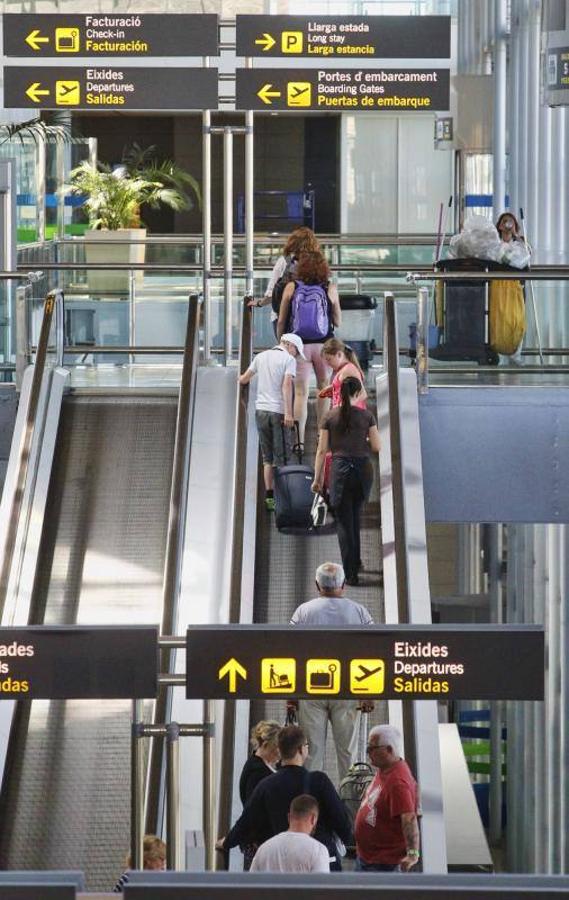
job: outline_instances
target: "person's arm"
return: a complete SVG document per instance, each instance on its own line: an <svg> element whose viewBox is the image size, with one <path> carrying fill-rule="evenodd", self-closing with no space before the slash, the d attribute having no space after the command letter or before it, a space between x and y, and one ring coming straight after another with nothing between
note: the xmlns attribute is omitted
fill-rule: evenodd
<svg viewBox="0 0 569 900"><path fill-rule="evenodd" d="M257 785L247 802L242 813L228 833L224 838L220 838L216 843L216 849L226 852L232 848L239 845L249 838L251 834L256 834L260 832L260 826L265 820L265 813L263 799L263 781Z"/></svg>
<svg viewBox="0 0 569 900"><path fill-rule="evenodd" d="M280 340L285 331L289 315L290 305L295 288L295 282L290 282L286 286L282 296L277 326L277 338Z"/></svg>
<svg viewBox="0 0 569 900"><path fill-rule="evenodd" d="M293 376L287 373L284 377L282 387L282 392L284 404L284 426L290 428L294 427L293 406Z"/></svg>
<svg viewBox="0 0 569 900"><path fill-rule="evenodd" d="M331 383L328 386L322 389L318 393L318 398L323 399L332 397L333 389Z"/></svg>
<svg viewBox="0 0 569 900"><path fill-rule="evenodd" d="M314 478L311 489L313 493L318 493L322 486L322 478L325 459L329 445L329 431L324 427L320 429L318 444L315 461L315 471Z"/></svg>
<svg viewBox="0 0 569 900"><path fill-rule="evenodd" d="M312 775L318 787L317 799L319 803L324 824L331 830L337 834L344 844L349 845L352 840L352 825L346 809L329 777L325 773L317 772Z"/></svg>
<svg viewBox="0 0 569 900"><path fill-rule="evenodd" d="M380 453L381 445L379 433L377 426L374 424L369 428L368 435L369 442L371 450L376 453Z"/></svg>
<svg viewBox="0 0 569 900"><path fill-rule="evenodd" d="M405 856L400 862L400 867L402 871L408 871L418 863L420 856L420 836L417 817L416 813L401 813L401 824L407 851Z"/></svg>
<svg viewBox="0 0 569 900"><path fill-rule="evenodd" d="M282 277L285 272L287 263L285 257L281 255L279 257L274 265L264 296L258 303L259 306L263 306L270 303L272 299L272 294L277 281Z"/></svg>
<svg viewBox="0 0 569 900"><path fill-rule="evenodd" d="M246 385L250 382L253 377L255 373L253 369L247 369L243 374L239 376L239 381L240 385Z"/></svg>
<svg viewBox="0 0 569 900"><path fill-rule="evenodd" d="M332 320L335 327L340 328L342 320L342 315L339 298L336 286L331 283L328 287L328 297L329 297L332 309Z"/></svg>

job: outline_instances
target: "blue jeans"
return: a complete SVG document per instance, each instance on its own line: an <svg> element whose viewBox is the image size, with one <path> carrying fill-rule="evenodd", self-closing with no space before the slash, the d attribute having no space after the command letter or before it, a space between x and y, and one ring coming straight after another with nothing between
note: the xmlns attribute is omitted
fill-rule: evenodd
<svg viewBox="0 0 569 900"><path fill-rule="evenodd" d="M357 856L355 864L355 871L368 872L376 872L397 871L399 867L395 864L367 863Z"/></svg>

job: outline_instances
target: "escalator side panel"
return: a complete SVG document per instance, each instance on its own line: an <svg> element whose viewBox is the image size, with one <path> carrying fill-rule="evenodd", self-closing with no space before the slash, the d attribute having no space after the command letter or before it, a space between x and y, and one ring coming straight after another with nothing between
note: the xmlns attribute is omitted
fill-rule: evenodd
<svg viewBox="0 0 569 900"><path fill-rule="evenodd" d="M34 590L34 619L47 624L130 624L157 623L161 620L162 584L176 412L176 398L69 398L64 401ZM129 845L130 811L130 703L122 701L33 701L27 728L25 715L19 715L10 776L3 799L0 864L4 868L27 869L83 868L90 890L110 889L121 872Z"/></svg>

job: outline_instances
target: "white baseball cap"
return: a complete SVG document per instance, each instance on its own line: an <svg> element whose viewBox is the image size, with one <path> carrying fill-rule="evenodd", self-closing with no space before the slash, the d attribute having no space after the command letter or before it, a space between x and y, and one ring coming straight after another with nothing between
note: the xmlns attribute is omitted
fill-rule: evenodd
<svg viewBox="0 0 569 900"><path fill-rule="evenodd" d="M299 335L292 333L288 333L281 336L281 342L286 342L294 345L297 349L299 355L302 359L307 360L303 352L304 348L303 342Z"/></svg>

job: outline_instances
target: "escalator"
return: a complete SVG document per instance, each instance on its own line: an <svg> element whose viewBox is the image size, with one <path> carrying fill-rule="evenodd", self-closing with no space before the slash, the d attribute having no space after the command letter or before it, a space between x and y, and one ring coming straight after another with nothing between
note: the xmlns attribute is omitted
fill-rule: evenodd
<svg viewBox="0 0 569 900"><path fill-rule="evenodd" d="M287 624L298 605L316 596L315 573L318 566L325 561L341 562L337 535L326 526L324 533L282 534L275 527L274 516L265 511L263 493L260 489L257 510L254 623ZM384 622L379 499L379 477L377 459L373 454L374 480L369 502L363 508L361 539L363 569L358 587L346 587L346 596L365 605L376 623ZM251 727L260 720L266 718L284 721L284 707L283 700L254 701L251 705ZM310 400L305 442L305 462L313 466L317 442L316 402ZM336 757L329 733L326 757L326 771L333 780L337 780ZM384 713L383 704L378 703L370 719L374 725Z"/></svg>
<svg viewBox="0 0 569 900"><path fill-rule="evenodd" d="M75 386L66 393L70 374L60 364L51 369L45 365L54 299L50 294L46 301L36 363L24 380L9 470L9 485L2 498L0 540L2 567L2 625L106 625L159 624L170 634L177 612L187 516L188 475L197 377L199 306L197 297L190 299L185 351L179 392L176 386L131 388L129 371L116 370L108 388ZM0 817L0 867L8 869L83 869L89 890L110 890L123 869L131 837L130 782L132 703L124 700L39 700L3 705L0 733L0 759L3 769ZM156 712L163 698L145 704L145 719L168 715L167 710ZM205 429L203 416L196 416L196 429ZM127 386L119 387L122 375L127 375Z"/></svg>
<svg viewBox="0 0 569 900"><path fill-rule="evenodd" d="M162 615L162 591L177 406L176 396L67 396L63 401L32 598L30 624L144 624L160 622ZM84 868L89 885L109 888L128 848L130 823L130 701L44 701L21 702L14 720L4 779L0 842L0 866L12 869Z"/></svg>

